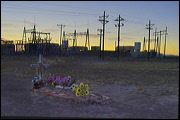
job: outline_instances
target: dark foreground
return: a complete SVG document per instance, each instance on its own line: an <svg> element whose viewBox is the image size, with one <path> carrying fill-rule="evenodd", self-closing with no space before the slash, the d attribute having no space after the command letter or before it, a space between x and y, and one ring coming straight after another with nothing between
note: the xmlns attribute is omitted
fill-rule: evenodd
<svg viewBox="0 0 180 120"><path fill-rule="evenodd" d="M92 104L76 103L70 102L60 99L45 96L34 93L30 91L31 87L31 78L18 78L14 76L7 76L3 75L5 76L1 76L1 118L50 118L93 118L143 118L164 119L162 118L169 119L178 118L178 95L152 95L136 93L134 91L138 88L135 86L127 86L115 85L111 84L93 88L94 92L108 96L114 100L112 103L107 104L103 105L97 104Z"/></svg>

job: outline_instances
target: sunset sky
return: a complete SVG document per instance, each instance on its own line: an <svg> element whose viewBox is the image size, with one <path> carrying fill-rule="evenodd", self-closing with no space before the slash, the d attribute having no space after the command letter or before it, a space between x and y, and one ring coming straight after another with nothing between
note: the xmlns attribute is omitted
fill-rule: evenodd
<svg viewBox="0 0 180 120"><path fill-rule="evenodd" d="M59 34L60 30L57 24L61 24L66 25L63 29L67 33L73 33L76 28L76 32L86 32L87 28L89 28L90 36L90 46L99 46L99 37L96 30L102 28L102 24L99 20L99 16L103 16L104 11L106 11L106 15L110 16L107 18L108 22L105 27L105 50L114 50L115 41L117 41L117 27L115 27L116 21L113 21L118 17L119 13L123 19L125 19L123 28L121 26L120 46L134 46L134 42L141 42L141 49L142 51L143 41L144 37L148 38L148 31L149 30L145 29L150 19L152 24L154 24L151 31L151 38L154 39L153 33L157 27L157 31L164 30L167 25L168 30L166 54L170 54L179 55L179 1L22 1L1 1L1 38L4 38L8 40L22 40L23 30L24 25L28 29L32 29L35 23L37 31L46 32L51 32L52 42L55 43L59 43ZM78 46L84 46L86 37L84 36L78 36L77 41ZM161 44L161 54L164 50L164 35L162 35ZM153 48L154 42L151 42L151 49ZM26 36L30 38L30 34ZM68 44L71 45L71 40Z"/></svg>

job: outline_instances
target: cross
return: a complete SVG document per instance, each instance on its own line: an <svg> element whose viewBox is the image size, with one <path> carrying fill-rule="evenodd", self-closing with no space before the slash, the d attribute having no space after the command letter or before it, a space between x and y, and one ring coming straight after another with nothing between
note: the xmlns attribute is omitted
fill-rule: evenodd
<svg viewBox="0 0 180 120"><path fill-rule="evenodd" d="M43 64L42 58L42 54L39 54L39 60L37 64L30 64L30 67L37 67L38 68L38 72L39 80L42 80L43 72L44 72L46 67L51 66L48 64Z"/></svg>

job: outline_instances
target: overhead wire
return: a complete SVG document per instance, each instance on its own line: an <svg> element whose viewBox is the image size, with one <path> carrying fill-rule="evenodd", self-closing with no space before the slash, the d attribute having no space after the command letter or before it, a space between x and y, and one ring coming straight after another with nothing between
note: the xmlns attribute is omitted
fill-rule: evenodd
<svg viewBox="0 0 180 120"><path fill-rule="evenodd" d="M95 16L100 15L98 14L87 13L75 12L69 11L55 10L42 8L32 7L27 6L29 7L25 6L27 7L19 5L5 4L1 4L6 6L5 7L5 8L9 8L18 9L29 10L27 9L32 10L36 10L46 12L57 12L55 13L59 12L57 13L62 12L60 13L64 12L62 13L73 14L88 15ZM2 5L1 7L3 7ZM10 6L7 6L8 5Z"/></svg>
<svg viewBox="0 0 180 120"><path fill-rule="evenodd" d="M85 8L83 7L79 7L67 5L59 4L61 5L57 4L59 5L56 4L48 3L47 4L43 2L41 2L35 1L41 4L44 4L50 6L48 5L56 6L60 6L72 8L75 8L89 10L100 11L104 11L99 9L94 9L86 7Z"/></svg>
<svg viewBox="0 0 180 120"><path fill-rule="evenodd" d="M80 16L89 15L96 16L96 17L100 15L98 14L83 13L79 12L65 11L56 10L48 9L33 7L17 5L7 4L5 4L4 3L0 6L4 5L3 6L5 5L6 8L12 8L18 10L16 9L21 9L22 11L22 9L27 11L29 12L19 11L1 11L4 12L13 12L20 13L24 13L28 14L26 13L39 14L43 14L48 15L46 14L53 15L69 15ZM110 19L113 21L117 18L112 15L109 15ZM87 24L84 24L80 25L76 25L76 27L83 27L89 25ZM132 23L133 23L133 21L125 19L125 22ZM99 22L97 21L95 22L88 24L90 25L94 25ZM86 8L77 7L73 7L76 8L80 9L84 9ZM73 25L67 25L65 26L74 27L74 25ZM118 34L114 32L110 32L110 34L112 33L114 34ZM40 11L44 11L42 12L37 12L37 10ZM131 33L127 33L127 34L131 35L129 34L132 34L132 32ZM32 12L32 10L35 10L35 12ZM30 12L27 10L31 10ZM125 33L121 33L121 34L125 34ZM107 34L109 34L108 31ZM68 5L63 5L66 6ZM112 11L107 11L110 12ZM62 4L61 6L63 6ZM92 8L91 10L93 10ZM100 9L99 11L101 11ZM50 13L47 13L48 12Z"/></svg>

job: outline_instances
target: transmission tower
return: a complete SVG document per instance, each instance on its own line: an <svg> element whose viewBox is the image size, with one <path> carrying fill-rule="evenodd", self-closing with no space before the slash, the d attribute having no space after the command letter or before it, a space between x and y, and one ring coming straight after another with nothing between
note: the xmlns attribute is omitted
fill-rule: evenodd
<svg viewBox="0 0 180 120"><path fill-rule="evenodd" d="M26 36L26 30L24 26L23 32L22 43L22 47L21 45L22 49L22 50L26 51L25 50L24 42L26 44L27 41Z"/></svg>
<svg viewBox="0 0 180 120"><path fill-rule="evenodd" d="M109 21L105 19L109 17L109 15L107 15L106 17L105 12L104 10L104 15L103 16L99 16L99 20L103 25L103 41L102 45L103 43L102 48L102 59L104 59L104 43L105 29L105 24L109 22Z"/></svg>
<svg viewBox="0 0 180 120"><path fill-rule="evenodd" d="M114 25L116 26L114 27L118 27L118 60L119 58L119 49L120 35L120 27L124 26L124 24L119 22L124 21L124 20L119 14L119 17L114 21L118 21L118 23Z"/></svg>

